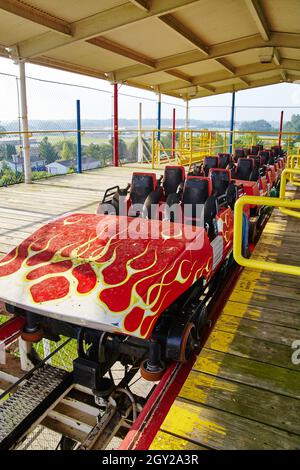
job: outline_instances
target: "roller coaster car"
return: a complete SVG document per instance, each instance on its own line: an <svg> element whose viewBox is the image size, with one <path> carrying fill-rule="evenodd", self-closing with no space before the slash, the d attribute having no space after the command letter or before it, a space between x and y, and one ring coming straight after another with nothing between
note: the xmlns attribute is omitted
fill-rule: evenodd
<svg viewBox="0 0 300 470"><path fill-rule="evenodd" d="M231 182L229 170L211 169L207 178L187 177L182 194L182 200L195 206L200 203L204 205L205 226L188 221L185 213L184 224L156 219L125 216L106 213L96 214L76 213L63 216L43 226L0 261L0 297L6 304L8 311L26 317L27 324L22 333L23 340L38 341L42 336L57 341L62 334L77 339L80 356L74 363L74 377L88 377L87 383L96 383L94 374L102 379L113 363L131 364L142 363L141 373L147 380L158 380L164 372L166 363L172 360L184 362L198 346L207 323L207 312L203 297L206 290L215 279L224 263L230 257L233 239L233 212L229 205L233 203L232 198L237 197L236 186ZM129 193L124 196L130 200L129 207L137 200L140 205L154 191L163 189L157 183L154 174L134 173Z"/></svg>

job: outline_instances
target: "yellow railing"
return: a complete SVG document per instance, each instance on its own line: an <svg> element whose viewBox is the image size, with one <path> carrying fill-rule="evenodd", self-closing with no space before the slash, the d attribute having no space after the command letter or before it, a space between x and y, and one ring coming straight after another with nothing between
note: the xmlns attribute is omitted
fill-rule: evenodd
<svg viewBox="0 0 300 470"><path fill-rule="evenodd" d="M279 273L295 275L300 276L300 267L280 263L268 262L251 258L249 259L242 256L242 235L243 213L243 207L247 204L260 206L264 205L274 207L284 208L291 211L300 210L300 200L290 200L278 198L247 196L243 196L235 203L234 214L234 232L233 253L235 261L242 266L254 269L264 270Z"/></svg>
<svg viewBox="0 0 300 470"><path fill-rule="evenodd" d="M283 200L284 200L286 193L286 186L288 181L289 181L295 186L300 186L300 180L296 180L294 179L294 175L299 175L300 177L300 169L291 168L287 168L283 170L281 177L280 189L280 193L279 197ZM300 218L300 212L294 211L290 209L281 206L280 210L282 213L298 218ZM292 177L292 179L289 178L290 174Z"/></svg>
<svg viewBox="0 0 300 470"><path fill-rule="evenodd" d="M227 130L214 131L205 129L197 130L175 129L177 130L165 129L159 130L155 128L152 132L152 167L171 162L181 165L191 165L195 163L200 163L205 156L214 155L220 152L233 154L235 149L239 147L250 147L257 144L262 144L266 147L270 147L274 145L278 145L279 132L237 131L231 132ZM296 150L293 147L295 139L300 139L300 133L292 132L282 132L281 137L281 145L288 155ZM300 155L291 155L291 161L294 166L296 161L299 163L297 159ZM172 136L175 132L176 141L174 146Z"/></svg>

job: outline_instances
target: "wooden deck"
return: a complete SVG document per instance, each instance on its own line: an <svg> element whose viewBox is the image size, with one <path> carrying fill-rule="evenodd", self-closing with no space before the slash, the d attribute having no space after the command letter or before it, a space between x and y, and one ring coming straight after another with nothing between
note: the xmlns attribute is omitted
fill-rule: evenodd
<svg viewBox="0 0 300 470"><path fill-rule="evenodd" d="M153 449L300 449L300 364L294 365L291 359L293 351L292 346L293 340L300 340L300 278L245 269L205 346L201 353L152 444ZM255 250L255 257L267 260L300 265L299 220L285 217L275 210Z"/></svg>
<svg viewBox="0 0 300 470"><path fill-rule="evenodd" d="M293 365L291 360L292 350L291 345L294 340L300 339L300 278L254 271L245 269L225 308L178 397L171 409L152 445L154 449L300 449L300 365ZM105 189L117 183L125 186L130 179L131 168L106 168L83 173L52 178L29 185L22 184L0 189L0 252L7 253L18 243L51 218L69 211L93 212ZM264 259L300 264L299 223L296 219L286 218L275 211L255 251L255 255Z"/></svg>

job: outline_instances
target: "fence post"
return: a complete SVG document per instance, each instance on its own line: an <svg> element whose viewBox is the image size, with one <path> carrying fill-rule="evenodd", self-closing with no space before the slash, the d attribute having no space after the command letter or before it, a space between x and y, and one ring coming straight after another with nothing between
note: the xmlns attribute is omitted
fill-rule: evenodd
<svg viewBox="0 0 300 470"><path fill-rule="evenodd" d="M234 126L235 108L235 92L232 92L232 99L231 112L230 131L230 138L229 153L233 154L233 138Z"/></svg>
<svg viewBox="0 0 300 470"><path fill-rule="evenodd" d="M161 93L158 93L157 113L157 127L158 131L157 134L157 140L160 141L161 135Z"/></svg>
<svg viewBox="0 0 300 470"><path fill-rule="evenodd" d="M76 170L78 174L82 172L82 160L81 141L81 123L80 104L80 100L76 100L76 112L77 132L77 166Z"/></svg>
<svg viewBox="0 0 300 470"><path fill-rule="evenodd" d="M19 64L20 91L21 115L22 144L24 164L24 179L25 183L30 184L32 181L32 177L30 155L30 145L28 133L28 120L27 105L26 88L25 65L25 61L20 61Z"/></svg>
<svg viewBox="0 0 300 470"><path fill-rule="evenodd" d="M138 162L141 163L143 162L143 145L142 126L142 104L140 101L139 106L138 127Z"/></svg>
<svg viewBox="0 0 300 470"><path fill-rule="evenodd" d="M279 132L278 145L281 146L282 135L283 123L283 119L284 111L281 111L280 120L280 128Z"/></svg>
<svg viewBox="0 0 300 470"><path fill-rule="evenodd" d="M173 107L172 125L172 156L174 159L175 155L176 137L176 109L174 108Z"/></svg>
<svg viewBox="0 0 300 470"><path fill-rule="evenodd" d="M190 101L186 100L186 109L185 124L185 129L188 130L189 126L189 102Z"/></svg>
<svg viewBox="0 0 300 470"><path fill-rule="evenodd" d="M113 149L113 154L114 166L117 167L119 166L119 134L118 113L118 83L113 83L114 91L113 99L114 105L114 128Z"/></svg>

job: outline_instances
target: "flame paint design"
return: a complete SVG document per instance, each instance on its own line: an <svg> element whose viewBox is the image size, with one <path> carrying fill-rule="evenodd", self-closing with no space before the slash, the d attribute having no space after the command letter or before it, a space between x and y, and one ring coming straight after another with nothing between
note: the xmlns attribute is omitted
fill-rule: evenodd
<svg viewBox="0 0 300 470"><path fill-rule="evenodd" d="M169 234L165 222L90 214L71 214L44 225L0 261L0 298L4 299L45 315L110 331L115 331L144 338L149 337L159 315L182 293L201 277L208 278L212 269L212 249L203 228L188 227L191 233L183 234L181 225L173 224L173 231ZM129 238L133 223L140 228L140 239ZM190 249L191 237L198 242L196 249ZM151 228L159 237L154 239L149 233ZM116 228L115 233L111 235L111 228ZM12 298L7 298L8 291Z"/></svg>

